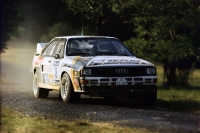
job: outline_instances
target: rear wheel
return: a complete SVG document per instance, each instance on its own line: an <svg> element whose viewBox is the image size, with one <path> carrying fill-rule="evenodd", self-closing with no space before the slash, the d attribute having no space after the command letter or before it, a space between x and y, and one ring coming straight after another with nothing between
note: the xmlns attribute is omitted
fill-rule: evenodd
<svg viewBox="0 0 200 133"><path fill-rule="evenodd" d="M33 87L34 97L37 98L47 98L49 93L49 90L45 89L39 87L37 76L35 73L33 81Z"/></svg>
<svg viewBox="0 0 200 133"><path fill-rule="evenodd" d="M61 82L60 93L61 99L62 97L63 102L69 103L70 102L77 102L80 98L80 94L78 93L74 93L73 88L69 75L66 73L62 76Z"/></svg>

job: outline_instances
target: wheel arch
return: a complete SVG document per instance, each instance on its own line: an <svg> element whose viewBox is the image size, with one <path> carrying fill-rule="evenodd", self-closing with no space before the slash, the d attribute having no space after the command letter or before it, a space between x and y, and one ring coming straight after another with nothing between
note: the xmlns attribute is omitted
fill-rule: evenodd
<svg viewBox="0 0 200 133"><path fill-rule="evenodd" d="M63 71L60 76L60 79L62 79L62 76L66 73L70 76L68 72L67 71ZM70 79L71 81L71 76Z"/></svg>
<svg viewBox="0 0 200 133"><path fill-rule="evenodd" d="M36 72L36 69L34 67L33 74L37 73Z"/></svg>
<svg viewBox="0 0 200 133"><path fill-rule="evenodd" d="M61 74L60 81L62 81L62 78L65 73L67 73L69 75L70 81L71 82L73 91L74 91L74 87L72 83L71 75L66 71L63 71ZM59 89L60 91L60 88Z"/></svg>

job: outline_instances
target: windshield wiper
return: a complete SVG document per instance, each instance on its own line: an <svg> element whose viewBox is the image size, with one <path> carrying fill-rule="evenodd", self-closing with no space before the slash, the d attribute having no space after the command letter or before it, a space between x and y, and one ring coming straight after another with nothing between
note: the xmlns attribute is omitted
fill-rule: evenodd
<svg viewBox="0 0 200 133"><path fill-rule="evenodd" d="M118 53L112 52L97 52L94 54L99 55L111 55L116 54Z"/></svg>
<svg viewBox="0 0 200 133"><path fill-rule="evenodd" d="M85 55L92 54L88 52L84 52L82 53L71 53L67 54L70 56L77 55Z"/></svg>

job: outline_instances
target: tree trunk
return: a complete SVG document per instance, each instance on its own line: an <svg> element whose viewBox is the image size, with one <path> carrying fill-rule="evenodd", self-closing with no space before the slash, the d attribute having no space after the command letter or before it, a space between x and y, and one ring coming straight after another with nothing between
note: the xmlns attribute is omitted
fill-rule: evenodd
<svg viewBox="0 0 200 133"><path fill-rule="evenodd" d="M163 65L164 70L163 83L164 84L165 77L167 80L167 85L171 85L176 84L176 69L177 65L176 61L169 62L167 61L165 62L164 63L164 67Z"/></svg>
<svg viewBox="0 0 200 133"><path fill-rule="evenodd" d="M101 31L102 23L101 17L99 17L98 19L97 17L96 27L97 35L100 36L102 35Z"/></svg>

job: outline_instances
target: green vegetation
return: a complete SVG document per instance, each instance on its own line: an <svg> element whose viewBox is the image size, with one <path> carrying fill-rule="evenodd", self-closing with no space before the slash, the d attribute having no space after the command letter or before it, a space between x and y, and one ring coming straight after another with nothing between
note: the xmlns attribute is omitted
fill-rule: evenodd
<svg viewBox="0 0 200 133"><path fill-rule="evenodd" d="M184 88L176 87L165 88L163 87L159 87L158 90L158 95L156 105L156 107L161 108L165 108L165 109L177 111L182 112L186 112L200 114L200 89L196 87L182 87Z"/></svg>
<svg viewBox="0 0 200 133"><path fill-rule="evenodd" d="M12 111L7 108L3 107L2 110L1 115L1 119L0 123L1 127L0 128L2 133L9 133L13 132L18 133L28 133L26 132L33 133L37 132L44 133L93 133L135 133L146 132L148 131L144 129L134 128L134 129L126 127L119 127L115 125L103 123L90 123L86 121L73 122L59 121L54 121L37 117L29 117L21 114L17 112Z"/></svg>
<svg viewBox="0 0 200 133"><path fill-rule="evenodd" d="M103 1L103 0L98 1L98 2L94 0L89 0L85 1L81 0L63 0L67 3L69 10L70 10L75 14L83 14L84 18L86 18L93 22L96 28L97 34L98 35L102 35L101 29L102 31L102 26L110 21L114 18L116 19L116 16L112 8L116 3L116 1L110 0Z"/></svg>
<svg viewBox="0 0 200 133"><path fill-rule="evenodd" d="M165 76L168 85L175 85L177 84L188 85L188 75L190 74L193 63L200 64L200 35L200 27L199 23L200 19L200 4L199 0L172 0L168 1L160 0L114 0L99 0L98 2L94 0L51 0L51 2L44 0L36 1L34 0L14 2L10 0L7 1L3 0L2 17L2 36L1 40L6 41L13 36L17 36L22 29L20 26L25 29L23 38L36 42L40 39L41 42L47 42L55 36L80 35L83 30L84 35L98 35L113 36L119 38L137 57L148 60L151 60L155 62L161 62L165 67ZM25 20L21 26L19 23L22 17L20 16L24 16ZM4 44L0 48L0 52L7 46Z"/></svg>
<svg viewBox="0 0 200 133"><path fill-rule="evenodd" d="M4 49L8 47L5 46L7 46L6 41L7 41L13 37L18 37L24 30L23 28L19 26L21 21L23 20L23 15L21 14L22 0L14 1L16 0L1 0L1 33L1 37L0 54L1 52L5 52Z"/></svg>
<svg viewBox="0 0 200 133"><path fill-rule="evenodd" d="M127 10L130 12L127 14L134 14L134 18L132 16L130 22L134 24L135 28L133 30L136 36L133 36L128 40L124 42L127 47L134 53L139 57L144 59L162 62L164 65L165 73L167 81L167 84L172 85L178 84L185 85L188 83L188 75L192 67L192 63L198 60L198 56L200 55L200 49L199 41L200 43L199 30L200 29L199 22L200 21L199 12L200 5L199 1L193 0L171 0L167 2L165 1L149 0L145 0L137 1L131 0L126 4L122 4L121 8L116 9L119 10L119 14L121 14L121 11ZM178 78L174 77L180 77Z"/></svg>
<svg viewBox="0 0 200 133"><path fill-rule="evenodd" d="M89 0L85 1L81 0L64 0L69 10L74 14L82 14L83 18L88 20L93 23L96 28L97 35L109 35L104 32L112 29L110 25L115 25L115 29L117 28L119 30L111 31L116 33L120 32L120 27L124 27L122 25L129 26L126 24L132 25L131 32L123 32L124 35L118 34L121 41L138 57L144 59L160 62L164 64L165 73L165 77L167 80L167 84L170 85L180 84L184 85L188 84L188 76L192 67L192 63L199 61L200 49L200 36L199 38L200 30L199 22L200 20L200 2L196 0L169 0L171 1L143 0L138 1L136 0L108 0L106 1L100 0L97 2L94 0ZM121 39L122 36L128 36L122 40ZM117 23L122 23L118 26ZM105 26L108 29L104 30ZM111 35L112 33L108 34Z"/></svg>
<svg viewBox="0 0 200 133"><path fill-rule="evenodd" d="M157 98L156 107L161 108L163 108L176 111L185 112L195 113L200 114L200 81L200 70L198 69L193 69L191 74L189 75L188 84L187 86L163 86L163 72L162 65L158 64L156 65L157 69L158 81L157 86L158 84L158 94Z"/></svg>

